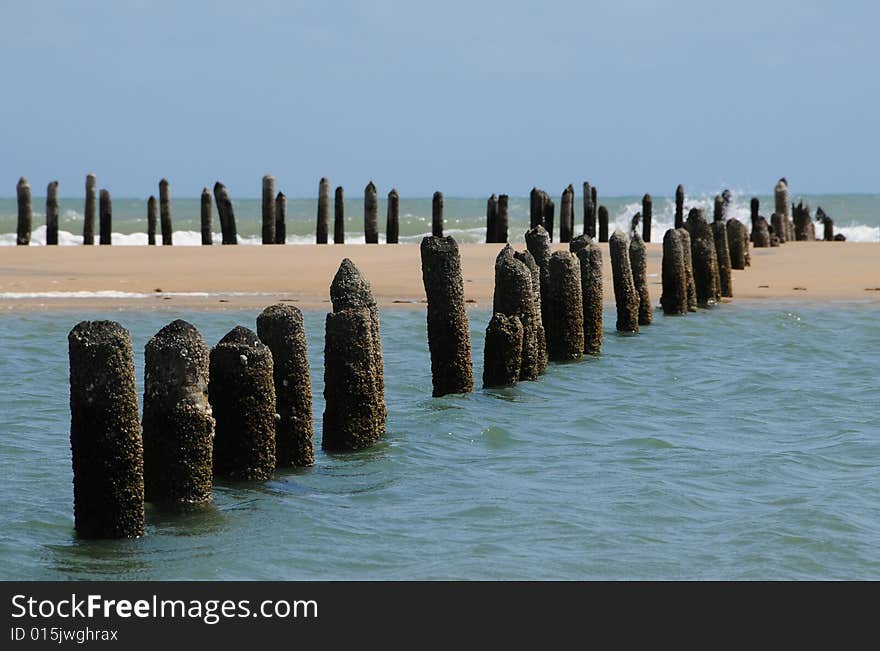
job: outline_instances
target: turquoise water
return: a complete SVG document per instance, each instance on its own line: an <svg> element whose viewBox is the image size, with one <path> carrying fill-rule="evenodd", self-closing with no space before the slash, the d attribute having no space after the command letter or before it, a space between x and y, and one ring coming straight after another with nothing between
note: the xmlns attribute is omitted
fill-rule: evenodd
<svg viewBox="0 0 880 651"><path fill-rule="evenodd" d="M849 241L880 242L880 194L839 194L799 196L792 192L792 200L804 199L814 211L819 206L834 219L836 232L844 233ZM445 233L454 235L459 242L485 242L486 198L465 198L445 197ZM146 198L113 198L113 244L146 244ZM416 243L431 230L431 198L404 198L400 200L400 243ZM287 215L287 241L292 244L315 243L316 198L288 199ZM172 206L175 244L200 245L200 200L191 198L174 198ZM238 199L234 201L240 243L261 243L261 201L257 199ZM83 198L66 199L62 188L59 223L61 244L82 244ZM611 221L627 231L633 215L641 210L641 196L607 197L600 195L599 202L608 208ZM361 191L346 194L345 209L347 242L363 242L363 195ZM674 197L654 196L652 241L661 242L664 231L674 224ZM529 223L529 196L511 196L509 200L510 238L520 242ZM14 245L17 219L17 205L15 199L0 199L0 245ZM34 196L34 244L45 243L45 198ZM751 193L734 191L731 215L749 224ZM687 196L686 207L699 206L712 215L714 195ZM384 241L387 204L384 198L387 189L380 188L379 213L380 241ZM582 233L583 219L581 187L576 187L575 207L576 231ZM773 197L759 194L761 213L769 218L773 211ZM220 243L219 220L214 207L213 216L215 242ZM561 190L553 195L556 206L557 233Z"/></svg>
<svg viewBox="0 0 880 651"><path fill-rule="evenodd" d="M383 443L362 453L331 456L321 452L323 313L306 313L316 417L316 465L311 469L279 472L270 483L216 485L214 506L194 515L171 515L148 508L146 537L123 541L79 541L73 534L66 332L82 318L115 318L132 331L141 391L144 343L165 323L182 316L198 326L211 346L237 322L253 327L257 312L136 312L0 315L0 579L880 579L880 427L877 420L877 390L880 379L880 309L867 304L826 305L733 303L682 318L662 317L636 337L617 337L607 326L602 357L550 367L545 378L515 387L432 400L424 311L404 309L382 312L389 430ZM485 308L469 312L477 378L481 375L483 331L490 315Z"/></svg>

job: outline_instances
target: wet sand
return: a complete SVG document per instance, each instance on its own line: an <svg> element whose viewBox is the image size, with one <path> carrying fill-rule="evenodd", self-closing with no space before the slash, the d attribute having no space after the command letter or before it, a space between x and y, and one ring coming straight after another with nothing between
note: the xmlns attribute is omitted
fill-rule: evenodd
<svg viewBox="0 0 880 651"><path fill-rule="evenodd" d="M0 251L0 312L98 309L228 309L259 308L278 301L289 301L303 309L329 309L329 285L342 257L350 257L371 281L380 307L419 307L424 299L418 245L336 245L169 247L123 246L97 247L3 247ZM733 273L734 300L865 301L880 306L880 245L872 243L793 242L777 248L751 249L752 267ZM494 281L494 259L503 244L465 244L461 246L466 301L481 307L491 306ZM648 247L648 279L652 302L658 305L661 291L660 272L662 244L652 242ZM614 302L607 244L603 244L606 302ZM87 296L94 292L124 293L103 297Z"/></svg>

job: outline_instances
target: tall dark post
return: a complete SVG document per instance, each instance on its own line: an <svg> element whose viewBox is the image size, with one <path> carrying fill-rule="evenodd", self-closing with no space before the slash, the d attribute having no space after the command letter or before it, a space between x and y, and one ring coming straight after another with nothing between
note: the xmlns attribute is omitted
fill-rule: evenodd
<svg viewBox="0 0 880 651"><path fill-rule="evenodd" d="M572 185L568 185L562 194L560 208L560 242L565 243L570 242L573 235L574 217L574 191Z"/></svg>
<svg viewBox="0 0 880 651"><path fill-rule="evenodd" d="M156 231L158 219L158 211L156 197L152 195L147 199L147 227L148 245L152 246L156 244Z"/></svg>
<svg viewBox="0 0 880 651"><path fill-rule="evenodd" d="M213 189L215 201L221 226L223 245L237 245L237 231L234 213L233 205L226 187L221 182L216 182Z"/></svg>
<svg viewBox="0 0 880 651"><path fill-rule="evenodd" d="M759 216L760 203L758 197L752 197L750 201L750 229L753 234L756 227L756 223Z"/></svg>
<svg viewBox="0 0 880 651"><path fill-rule="evenodd" d="M653 208L652 198L650 194L644 194L642 201L642 238L645 243L649 243L651 240L652 220Z"/></svg>
<svg viewBox="0 0 880 651"><path fill-rule="evenodd" d="M338 186L335 190L334 205L334 244L343 244L345 239L344 233L345 229L344 206L344 191L342 186Z"/></svg>
<svg viewBox="0 0 880 651"><path fill-rule="evenodd" d="M588 235L584 234L573 239L570 245L571 252L577 255L580 265L583 308L584 353L590 355L600 355L603 337L603 290L602 257L601 249Z"/></svg>
<svg viewBox="0 0 880 651"><path fill-rule="evenodd" d="M110 245L112 237L112 202L110 192L105 189L101 189L99 195L99 220L100 238L99 243L102 245Z"/></svg>
<svg viewBox="0 0 880 651"><path fill-rule="evenodd" d="M545 324L548 358L554 361L564 361L580 359L584 350L584 331L580 265L576 256L569 252L560 250L553 253L549 261L549 269L548 320Z"/></svg>
<svg viewBox="0 0 880 651"><path fill-rule="evenodd" d="M544 225L544 204L542 191L535 187L534 186L530 192L530 229L536 228L539 225Z"/></svg>
<svg viewBox="0 0 880 651"><path fill-rule="evenodd" d="M509 198L507 194L502 194L498 196L496 228L494 241L498 243L508 243L509 216L508 210L509 202Z"/></svg>
<svg viewBox="0 0 880 651"><path fill-rule="evenodd" d="M200 218L201 240L201 245L212 245L212 199L210 191L207 187L203 187L200 203Z"/></svg>
<svg viewBox="0 0 880 651"><path fill-rule="evenodd" d="M58 245L58 222L59 210L58 181L52 181L47 185L46 208L46 245Z"/></svg>
<svg viewBox="0 0 880 651"><path fill-rule="evenodd" d="M350 260L345 258L331 285L331 297L333 312L327 315L324 354L324 403L322 449L334 452L362 449L375 444L385 432L386 418L381 343L377 310L370 285Z"/></svg>
<svg viewBox="0 0 880 651"><path fill-rule="evenodd" d="M539 335L539 329L543 331L540 316L540 307L535 295L532 272L525 263L517 259L512 248L507 244L495 259L495 283L493 301L493 313L518 318L523 330L519 355L520 365L516 376L518 380L536 380L540 374L541 360L544 355L543 349L539 349L539 339L543 342L543 337ZM484 372L484 386L486 376Z"/></svg>
<svg viewBox="0 0 880 651"><path fill-rule="evenodd" d="M553 240L553 235L555 216L555 204L545 192L544 197L544 218L543 222L549 236L551 243Z"/></svg>
<svg viewBox="0 0 880 651"><path fill-rule="evenodd" d="M684 258L684 251L680 236L680 231L673 229L668 229L664 235L663 244L662 271L662 293L660 303L665 315L685 315L688 311L687 285Z"/></svg>
<svg viewBox="0 0 880 651"><path fill-rule="evenodd" d="M262 237L262 244L266 245L275 243L275 178L271 175L264 175L262 179L261 205L262 225L261 233Z"/></svg>
<svg viewBox="0 0 880 651"><path fill-rule="evenodd" d="M215 424L208 400L209 351L199 331L187 321L175 320L150 339L145 348L143 419L144 475L145 499L151 502L182 504L198 504L210 501L212 490L212 453Z"/></svg>
<svg viewBox="0 0 880 651"><path fill-rule="evenodd" d="M287 202L286 195L282 192L278 192L275 198L275 244L286 245L286 216Z"/></svg>
<svg viewBox="0 0 880 651"><path fill-rule="evenodd" d="M607 208L603 205L598 208L599 242L609 242L609 237L608 233L609 227L609 216Z"/></svg>
<svg viewBox="0 0 880 651"><path fill-rule="evenodd" d="M647 257L645 244L637 232L632 238L629 245L629 255L635 289L639 297L638 322L640 326L651 325L653 316L653 309L647 283Z"/></svg>
<svg viewBox="0 0 880 651"><path fill-rule="evenodd" d="M702 209L692 208L689 213L686 225L691 237L692 259L694 280L698 305L704 307L719 302L721 291L717 257L713 233L711 228L706 220Z"/></svg>
<svg viewBox="0 0 880 651"><path fill-rule="evenodd" d="M388 195L387 207L386 230L386 243L391 244L397 244L399 241L399 195L397 190L393 188Z"/></svg>
<svg viewBox="0 0 880 651"><path fill-rule="evenodd" d="M732 282L731 259L726 226L723 221L714 221L711 225L713 235L718 267L721 297L733 298Z"/></svg>
<svg viewBox="0 0 880 651"><path fill-rule="evenodd" d="M762 216L758 216L755 222L751 235L752 242L755 248L765 248L771 246L771 239L769 226L766 219Z"/></svg>
<svg viewBox="0 0 880 651"><path fill-rule="evenodd" d="M726 225L731 269L741 270L745 269L745 262L747 239L744 235L745 227L737 218L731 218Z"/></svg>
<svg viewBox="0 0 880 651"><path fill-rule="evenodd" d="M549 235L543 226L540 225L526 232L525 237L526 246L540 272L538 289L536 293L539 299L542 323L546 326L549 316L547 311L548 305L546 298L549 294L549 261L552 253Z"/></svg>
<svg viewBox="0 0 880 651"><path fill-rule="evenodd" d="M141 536L144 532L143 446L138 411L133 351L129 332L113 321L83 321L76 325L68 335L70 372L70 440L72 455L75 529L82 538L129 538Z"/></svg>
<svg viewBox="0 0 880 651"><path fill-rule="evenodd" d="M432 201L432 235L439 238L443 238L444 214L444 198L442 193L438 191L433 194Z"/></svg>
<svg viewBox="0 0 880 651"><path fill-rule="evenodd" d="M260 340L271 349L273 360L273 376L276 398L275 445L276 467L314 465L312 406L312 397L305 331L302 313L298 308L285 304L275 304L265 309L257 318L257 332Z"/></svg>
<svg viewBox="0 0 880 651"><path fill-rule="evenodd" d="M433 384L433 396L438 397L450 394L472 392L474 383L468 321L464 298L463 279L458 245L452 237L425 236L421 243L422 276L427 299L427 325Z"/></svg>
<svg viewBox="0 0 880 651"><path fill-rule="evenodd" d="M497 205L498 201L497 196L493 193L487 201L486 222L486 243L492 243L496 242L497 220Z"/></svg>
<svg viewBox="0 0 880 651"><path fill-rule="evenodd" d="M330 185L328 180L322 177L319 182L316 230L316 244L327 244L330 219Z"/></svg>
<svg viewBox="0 0 880 651"><path fill-rule="evenodd" d="M31 236L33 216L31 190L29 183L25 177L21 177L17 185L17 199L18 209L17 232L17 245L29 245Z"/></svg>
<svg viewBox="0 0 880 651"><path fill-rule="evenodd" d="M597 188L595 185L590 187L591 199L591 206L592 212L590 218L591 227L592 231L589 233L591 238L597 238L597 232L598 210Z"/></svg>
<svg viewBox="0 0 880 651"><path fill-rule="evenodd" d="M94 231L96 219L97 198L96 177L93 173L86 176L85 189L85 201L84 212L83 235L83 245L94 245Z"/></svg>
<svg viewBox="0 0 880 651"><path fill-rule="evenodd" d="M523 340L523 328L522 324L517 316L510 316L500 313L494 313L486 330L484 346L484 360L483 383L484 388L510 386L517 383L520 371Z"/></svg>
<svg viewBox="0 0 880 651"><path fill-rule="evenodd" d="M593 218L592 195L590 182L583 182L583 213L584 217L583 230L583 234L587 235L590 238L595 238L596 231L595 222Z"/></svg>
<svg viewBox="0 0 880 651"><path fill-rule="evenodd" d="M683 185L678 185L676 189L675 198L675 207L674 226L676 229L684 227L684 219L683 210L685 198L685 191Z"/></svg>
<svg viewBox="0 0 880 651"><path fill-rule="evenodd" d="M378 244L378 199L376 187L371 180L367 185L364 192L364 223L365 243L370 244Z"/></svg>
<svg viewBox="0 0 880 651"><path fill-rule="evenodd" d="M525 371L532 368L525 359L521 368L521 379L537 379L537 375L543 374L547 367L546 335L543 325L541 291L542 274L541 269L530 252L526 250L513 252L514 259L522 263L528 271L531 277L532 296L534 303L535 340L536 346L535 359L535 370L536 374L533 378L530 372Z"/></svg>
<svg viewBox="0 0 880 651"><path fill-rule="evenodd" d="M167 180L163 178L159 183L159 200L160 218L162 241L162 245L173 245L173 240L172 227L171 202L169 184Z"/></svg>
<svg viewBox="0 0 880 651"><path fill-rule="evenodd" d="M216 433L214 441L213 470L215 476L229 479L248 480L269 480L276 466L275 449L275 423L276 405L273 374L274 370L272 354L267 346L261 342L254 332L242 326L236 326L210 351L209 397L216 423Z"/></svg>
<svg viewBox="0 0 880 651"><path fill-rule="evenodd" d="M780 243L785 243L788 239L790 229L788 225L790 221L789 194L787 183L781 178L774 189L774 197L775 213L780 216L780 222L783 227L777 231L774 228L774 232L779 239Z"/></svg>
<svg viewBox="0 0 880 651"><path fill-rule="evenodd" d="M639 333L639 298L634 285L626 235L621 230L615 230L609 241L610 256L613 275L613 283L617 312L616 331Z"/></svg>
<svg viewBox="0 0 880 651"><path fill-rule="evenodd" d="M682 249L685 272L687 303L688 312L696 312L698 307L696 289L694 279L694 274L691 239L688 230L683 227L679 229L675 229L679 236Z"/></svg>
<svg viewBox="0 0 880 651"><path fill-rule="evenodd" d="M716 195L714 199L713 212L713 222L724 222L724 213L725 207L724 202L721 195Z"/></svg>

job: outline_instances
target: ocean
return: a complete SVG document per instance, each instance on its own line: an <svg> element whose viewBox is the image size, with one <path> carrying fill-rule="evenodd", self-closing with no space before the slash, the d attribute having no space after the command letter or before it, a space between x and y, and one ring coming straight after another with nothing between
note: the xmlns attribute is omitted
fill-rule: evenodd
<svg viewBox="0 0 880 651"><path fill-rule="evenodd" d="M257 311L202 312L130 311L0 314L0 579L880 579L880 425L877 418L877 389L880 376L880 310L866 301L817 304L768 302L733 302L681 318L661 315L638 336L616 336L612 312L606 312L603 355L574 363L552 364L539 382L432 399L424 309L384 310L381 315L388 413L388 433L381 444L359 453L332 455L321 452L324 312L305 312L314 399L316 463L312 469L282 470L268 483L216 483L213 506L183 516L148 507L146 535L136 540L90 541L77 539L73 529L67 334L80 319L115 318L132 332L140 393L143 389L143 348L150 336L176 317L196 324L210 347L237 323L253 328ZM483 334L491 313L484 307L469 310L477 385L482 372Z"/></svg>
<svg viewBox="0 0 880 651"><path fill-rule="evenodd" d="M814 212L820 206L835 222L835 232L843 233L850 242L880 242L880 194L831 194L800 197L792 192L792 201L805 200ZM453 235L459 242L485 242L486 214L486 198L466 198L444 197L445 234ZM113 244L146 245L146 199L130 198L113 198ZM400 243L416 243L431 230L431 198L404 198L400 199ZM314 244L317 198L297 199L288 198L287 215L287 244ZM176 198L171 202L175 245L200 245L200 200L196 198ZM240 244L259 244L261 240L261 201L257 199L241 199L234 202ZM82 244L83 199L65 199L63 189L60 202L59 239L60 244ZM599 203L607 207L611 221L627 232L632 216L641 210L641 196L606 197L599 195ZM363 195L352 192L345 201L346 243L363 242ZM652 241L660 242L664 233L674 222L674 197L654 196ZM521 241L529 223L529 197L510 197L509 203L510 241ZM0 245L14 245L16 241L17 203L14 199L0 199ZM34 217L32 245L45 244L45 198L34 196ZM732 191L733 203L727 214L749 224L751 194ZM686 207L703 207L711 221L714 194L686 198ZM575 199L576 234L582 232L583 218L581 187L577 187ZM379 211L380 241L384 241L387 203L380 188ZM759 195L761 214L769 218L773 210L773 197ZM214 242L220 244L219 219L213 207ZM557 231L561 198L555 194ZM331 222L330 237L332 242L333 230Z"/></svg>

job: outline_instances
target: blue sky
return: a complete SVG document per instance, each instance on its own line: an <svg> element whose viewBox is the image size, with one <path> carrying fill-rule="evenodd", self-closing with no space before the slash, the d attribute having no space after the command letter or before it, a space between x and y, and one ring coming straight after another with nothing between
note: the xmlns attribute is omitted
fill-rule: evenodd
<svg viewBox="0 0 880 651"><path fill-rule="evenodd" d="M4 3L0 58L3 196L13 196L17 177L25 174L40 193L50 180L59 179L63 196L82 196L83 176L91 170L115 196L146 196L157 191L157 180L166 175L176 196L198 196L202 187L222 179L235 197L259 196L261 175L270 171L288 196L315 196L321 175L355 196L371 178L380 189L396 186L403 196L428 196L437 188L450 196L526 195L534 184L556 193L569 183L594 182L603 194L671 194L680 182L691 192L714 192L724 185L763 194L783 175L801 193L880 191L877 50L873 37L880 11L870 2L762 2L714 3L694 1L532 2L299 2L250 0L205 2L57 1Z"/></svg>

